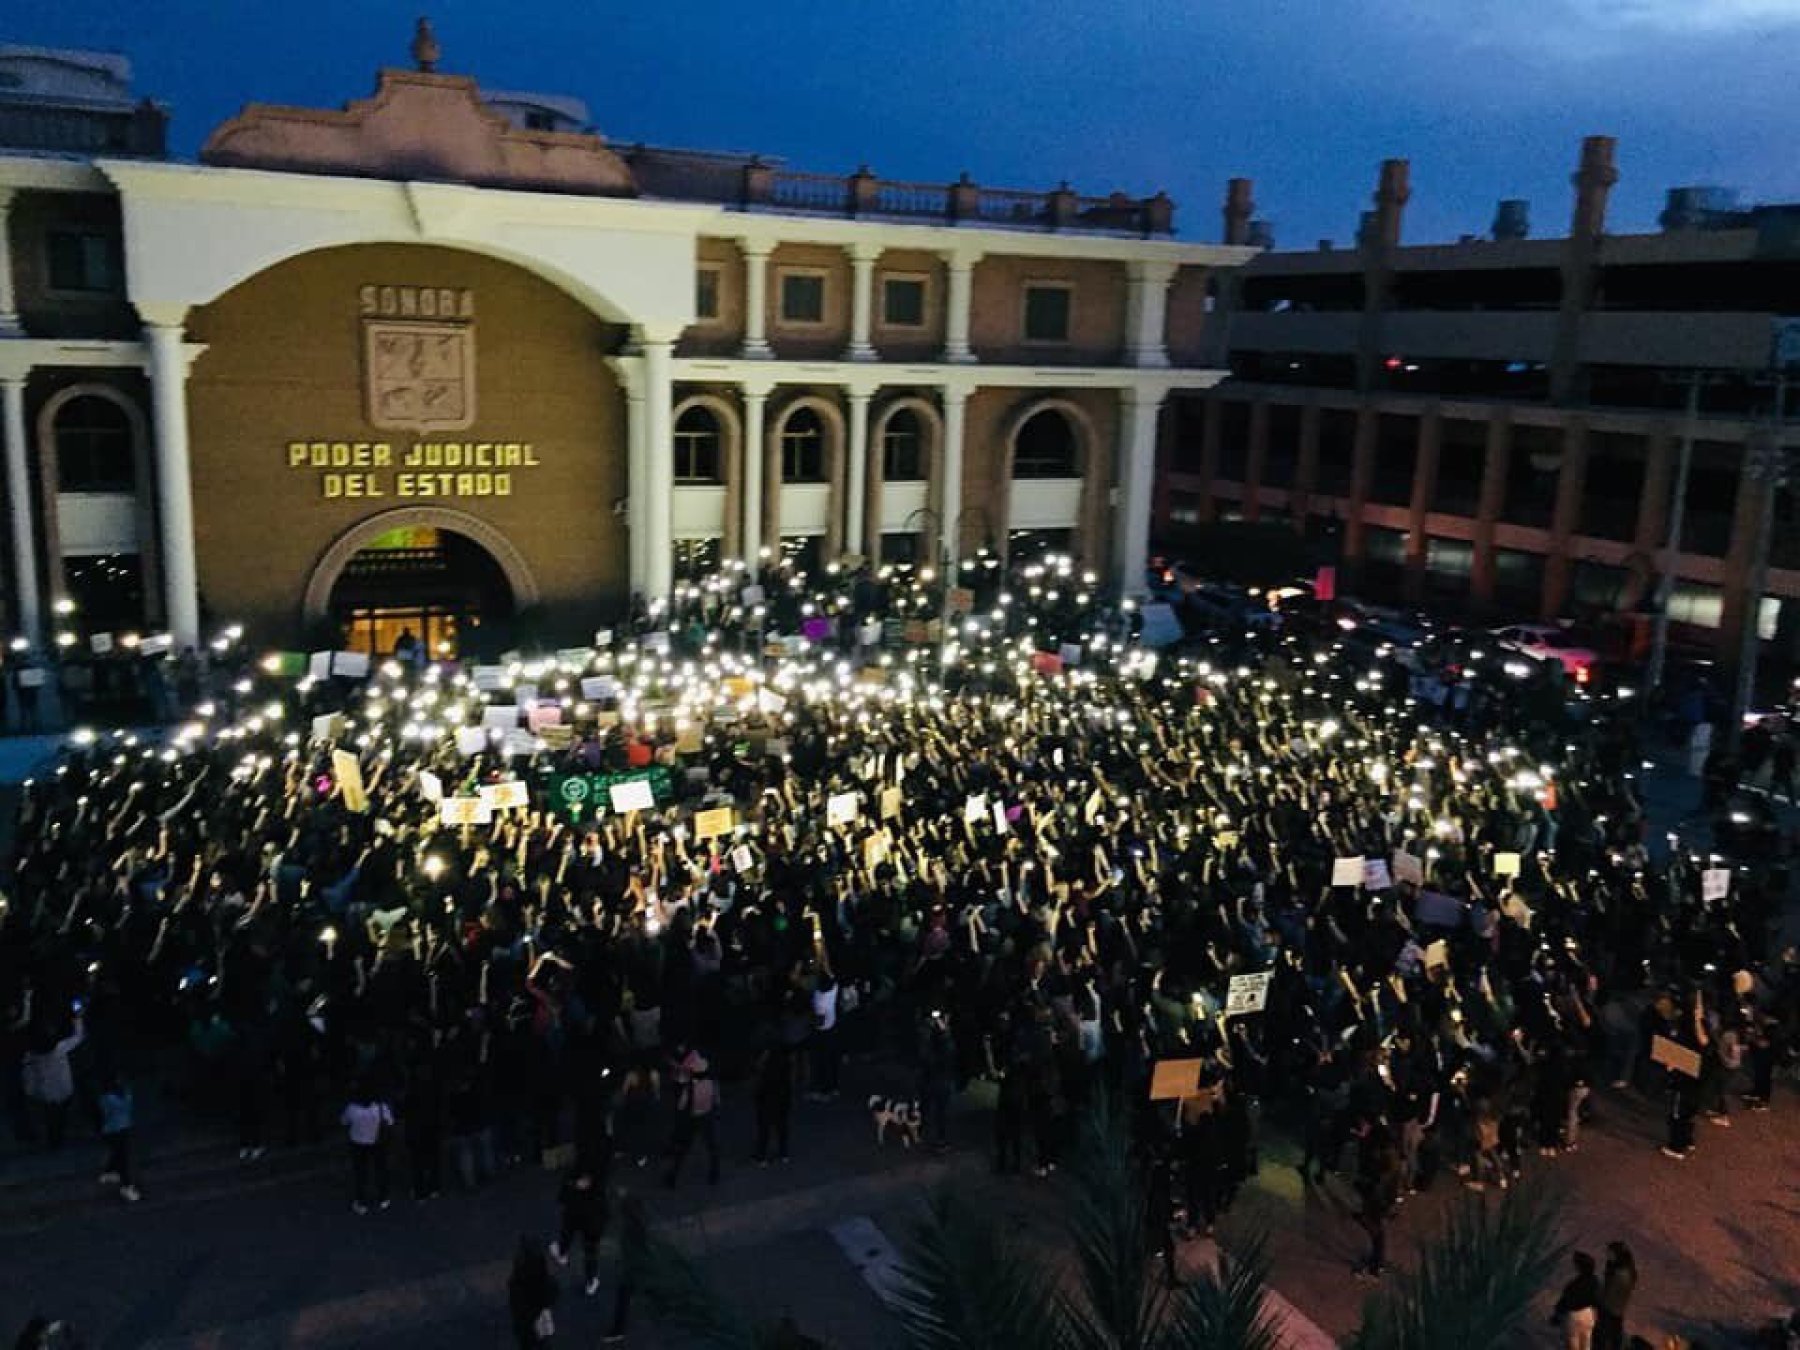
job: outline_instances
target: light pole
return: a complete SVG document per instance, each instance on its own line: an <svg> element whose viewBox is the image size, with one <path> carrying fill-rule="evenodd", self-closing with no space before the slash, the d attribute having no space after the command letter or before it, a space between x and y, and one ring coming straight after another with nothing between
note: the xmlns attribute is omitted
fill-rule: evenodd
<svg viewBox="0 0 1800 1350"><path fill-rule="evenodd" d="M1786 385L1789 366L1796 363L1795 347L1800 345L1800 322L1780 319L1774 326L1772 349L1774 392L1769 433L1749 457L1745 470L1764 486L1753 542L1752 571L1740 620L1740 640L1736 686L1727 733L1729 745L1735 749L1741 742L1744 715L1753 697L1760 646L1760 612L1768 576L1776 498L1785 480Z"/></svg>

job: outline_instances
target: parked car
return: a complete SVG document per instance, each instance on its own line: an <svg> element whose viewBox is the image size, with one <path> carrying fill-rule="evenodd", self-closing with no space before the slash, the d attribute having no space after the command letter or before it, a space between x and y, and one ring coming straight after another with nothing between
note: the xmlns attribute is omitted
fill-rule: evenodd
<svg viewBox="0 0 1800 1350"><path fill-rule="evenodd" d="M1569 676L1579 684L1586 685L1597 672L1600 661L1599 652L1577 640L1570 630L1555 624L1526 623L1512 625L1492 630L1493 637L1504 645L1539 660L1555 659L1560 662Z"/></svg>

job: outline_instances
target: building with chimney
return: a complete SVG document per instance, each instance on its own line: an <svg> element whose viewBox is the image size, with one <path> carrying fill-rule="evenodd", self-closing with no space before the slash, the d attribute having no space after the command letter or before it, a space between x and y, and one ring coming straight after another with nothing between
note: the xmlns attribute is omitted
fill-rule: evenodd
<svg viewBox="0 0 1800 1350"><path fill-rule="evenodd" d="M1528 203L1502 200L1488 235L1446 243L1406 243L1402 225L1411 188L1406 160L1386 161L1354 246L1268 251L1215 279L1218 301L1197 356L1231 375L1212 389L1173 397L1159 478L1156 536L1172 550L1213 522L1277 522L1312 540L1359 592L1505 618L1597 618L1640 640L1659 574L1672 568L1671 623L1676 637L1734 659L1742 622L1754 611L1761 636L1791 657L1800 628L1800 513L1793 485L1772 483L1770 447L1796 439L1776 418L1775 346L1800 312L1800 205L1747 208L1719 189L1674 189L1656 234L1608 233L1607 200L1617 178L1614 141L1596 135L1582 144L1566 235L1533 238ZM1224 210L1227 242L1268 244L1247 180L1229 185ZM1772 489L1775 519L1766 585L1753 596L1760 510ZM1685 475L1679 549L1666 549L1673 504Z"/></svg>

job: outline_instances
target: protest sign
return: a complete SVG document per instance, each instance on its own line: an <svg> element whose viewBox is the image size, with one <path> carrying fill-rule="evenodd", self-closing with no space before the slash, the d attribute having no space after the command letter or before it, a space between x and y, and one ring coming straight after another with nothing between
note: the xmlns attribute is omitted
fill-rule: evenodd
<svg viewBox="0 0 1800 1350"><path fill-rule="evenodd" d="M1066 643L1060 645L1059 654L1061 660L1065 666L1079 665L1083 655L1082 645Z"/></svg>
<svg viewBox="0 0 1800 1350"><path fill-rule="evenodd" d="M756 584L744 586L740 591L740 603L747 608L753 608L765 602L765 592L763 586Z"/></svg>
<svg viewBox="0 0 1800 1350"><path fill-rule="evenodd" d="M538 748L537 739L531 732L523 729L515 728L504 733L500 748L502 754L509 757L534 755Z"/></svg>
<svg viewBox="0 0 1800 1350"><path fill-rule="evenodd" d="M975 599L973 590L965 587L952 587L946 594L945 607L948 613L961 615L972 612Z"/></svg>
<svg viewBox="0 0 1800 1350"><path fill-rule="evenodd" d="M339 713L329 713L316 716L312 719L310 739L315 742L331 742L342 738L344 723L343 715Z"/></svg>
<svg viewBox="0 0 1800 1350"><path fill-rule="evenodd" d="M346 807L353 812L362 813L367 811L369 805L359 761L355 755L343 750L334 750L332 754L333 775L336 779Z"/></svg>
<svg viewBox="0 0 1800 1350"><path fill-rule="evenodd" d="M1697 1051L1660 1035L1652 1037L1652 1061L1674 1071L1693 1078L1699 1078L1701 1070L1701 1056Z"/></svg>
<svg viewBox="0 0 1800 1350"><path fill-rule="evenodd" d="M1040 675L1056 675L1061 673L1063 666L1062 658L1056 653L1039 651L1032 654L1031 663L1033 670Z"/></svg>
<svg viewBox="0 0 1800 1350"><path fill-rule="evenodd" d="M104 655L110 653L113 648L113 638L111 633L95 633L90 636L89 645L92 652L97 655Z"/></svg>
<svg viewBox="0 0 1800 1350"><path fill-rule="evenodd" d="M1725 899L1729 893L1731 877L1731 870L1727 868L1708 868L1702 872L1702 889L1703 899L1708 902Z"/></svg>
<svg viewBox="0 0 1800 1350"><path fill-rule="evenodd" d="M444 794L442 781L438 775L430 770L420 770L418 776L419 791L426 801L435 803L443 800Z"/></svg>
<svg viewBox="0 0 1800 1350"><path fill-rule="evenodd" d="M705 840L730 834L735 825L735 816L734 809L730 807L721 807L696 813L694 820L694 832L696 840Z"/></svg>
<svg viewBox="0 0 1800 1350"><path fill-rule="evenodd" d="M880 813L882 820L896 819L901 813L903 801L902 789L898 786L893 786L884 789L881 794Z"/></svg>
<svg viewBox="0 0 1800 1350"><path fill-rule="evenodd" d="M518 723L519 711L518 705L490 705L483 709L482 727L504 730L516 727Z"/></svg>
<svg viewBox="0 0 1800 1350"><path fill-rule="evenodd" d="M763 688L758 691L757 700L757 706L759 711L765 714L777 714L785 710L787 703L785 696L772 689Z"/></svg>
<svg viewBox="0 0 1800 1350"><path fill-rule="evenodd" d="M618 682L613 676L585 676L580 682L580 689L583 698L590 701L602 701L615 697L618 691Z"/></svg>
<svg viewBox="0 0 1800 1350"><path fill-rule="evenodd" d="M1004 834L1009 832L1009 815L1003 803L997 801L991 805L991 817L995 828L998 833Z"/></svg>
<svg viewBox="0 0 1800 1350"><path fill-rule="evenodd" d="M456 730L455 739L458 752L466 757L482 753L488 748L488 738L486 730L480 727L461 727Z"/></svg>
<svg viewBox="0 0 1800 1350"><path fill-rule="evenodd" d="M853 792L832 795L828 798L826 815L828 825L842 825L854 822L859 816L859 795Z"/></svg>
<svg viewBox="0 0 1800 1350"><path fill-rule="evenodd" d="M479 798L456 797L443 799L440 804L440 824L455 827L491 824L492 808Z"/></svg>
<svg viewBox="0 0 1800 1350"><path fill-rule="evenodd" d="M1264 1012L1272 977L1272 971L1255 973L1234 975L1230 979L1225 1013L1226 1017Z"/></svg>
<svg viewBox="0 0 1800 1350"><path fill-rule="evenodd" d="M1160 1059L1154 1064L1149 1096L1151 1101L1176 1100L1197 1095L1204 1059Z"/></svg>
<svg viewBox="0 0 1800 1350"><path fill-rule="evenodd" d="M1339 857L1334 859L1331 881L1332 886L1362 887L1364 877L1364 859L1360 856L1354 857Z"/></svg>
<svg viewBox="0 0 1800 1350"><path fill-rule="evenodd" d="M1424 870L1422 860L1413 854L1403 851L1398 851L1392 857L1392 874L1396 882L1422 886L1424 882Z"/></svg>
<svg viewBox="0 0 1800 1350"><path fill-rule="evenodd" d="M1393 884L1386 861L1378 858L1364 859L1362 885L1366 890L1386 890Z"/></svg>
<svg viewBox="0 0 1800 1350"><path fill-rule="evenodd" d="M974 794L966 797L963 815L965 823L973 823L978 821L986 814L987 806L986 794Z"/></svg>
<svg viewBox="0 0 1800 1350"><path fill-rule="evenodd" d="M652 809L655 805L653 792L647 780L638 779L615 783L609 785L609 799L612 811L622 814L634 811Z"/></svg>
<svg viewBox="0 0 1800 1350"><path fill-rule="evenodd" d="M539 732L549 727L560 726L562 719L562 708L558 703L540 701L531 705L527 714L527 726L534 732Z"/></svg>
<svg viewBox="0 0 1800 1350"><path fill-rule="evenodd" d="M1495 877L1509 877L1519 875L1521 867L1521 856L1517 851L1496 852L1493 859L1493 869Z"/></svg>
<svg viewBox="0 0 1800 1350"><path fill-rule="evenodd" d="M647 651L667 654L670 648L670 633L664 629L644 634L641 640L641 646Z"/></svg>
<svg viewBox="0 0 1800 1350"><path fill-rule="evenodd" d="M502 688L507 678L507 672L504 666L488 664L477 664L471 671L471 682L476 690L483 693L495 692Z"/></svg>
<svg viewBox="0 0 1800 1350"><path fill-rule="evenodd" d="M1427 972L1439 968L1447 968L1449 964L1449 952L1448 943L1441 938L1428 944L1423 953L1423 964Z"/></svg>
<svg viewBox="0 0 1800 1350"><path fill-rule="evenodd" d="M753 852L748 845L740 844L733 848L730 855L733 867L740 873L749 873L755 865Z"/></svg>
<svg viewBox="0 0 1800 1350"><path fill-rule="evenodd" d="M526 784L517 780L509 780L499 783L482 785L479 789L480 798L494 810L523 809L529 807L529 792Z"/></svg>
<svg viewBox="0 0 1800 1350"><path fill-rule="evenodd" d="M681 754L696 754L704 749L704 726L698 723L690 723L680 729L677 736L676 751Z"/></svg>

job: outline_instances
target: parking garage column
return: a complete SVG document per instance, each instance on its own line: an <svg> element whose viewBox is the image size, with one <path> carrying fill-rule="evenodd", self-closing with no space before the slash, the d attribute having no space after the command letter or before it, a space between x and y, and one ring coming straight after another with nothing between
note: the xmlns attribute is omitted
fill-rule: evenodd
<svg viewBox="0 0 1800 1350"><path fill-rule="evenodd" d="M1572 578L1574 541L1580 530L1588 460L1587 424L1578 418L1572 418L1564 425L1563 444L1551 530L1550 548L1546 558L1541 613L1545 617L1558 617L1567 605Z"/></svg>
<svg viewBox="0 0 1800 1350"><path fill-rule="evenodd" d="M1409 504L1406 550L1406 585L1409 596L1416 598L1422 594L1428 558L1427 518L1436 487L1441 449L1442 418L1440 409L1433 407L1421 414L1418 422L1413 489Z"/></svg>
<svg viewBox="0 0 1800 1350"><path fill-rule="evenodd" d="M1259 521L1261 512L1260 491L1265 470L1269 437L1270 406L1266 401L1259 399L1250 404L1246 465L1242 511L1244 521Z"/></svg>
<svg viewBox="0 0 1800 1350"><path fill-rule="evenodd" d="M193 511L187 396L188 355L184 335L185 306L169 306L145 315L144 335L152 395L158 514L160 519L166 618L176 649L197 646L200 639L198 584Z"/></svg>
<svg viewBox="0 0 1800 1350"><path fill-rule="evenodd" d="M1482 481L1475 519L1471 565L1471 594L1479 607L1492 607L1496 591L1495 540L1496 524L1504 507L1511 455L1511 423L1503 413L1490 418L1487 427Z"/></svg>

